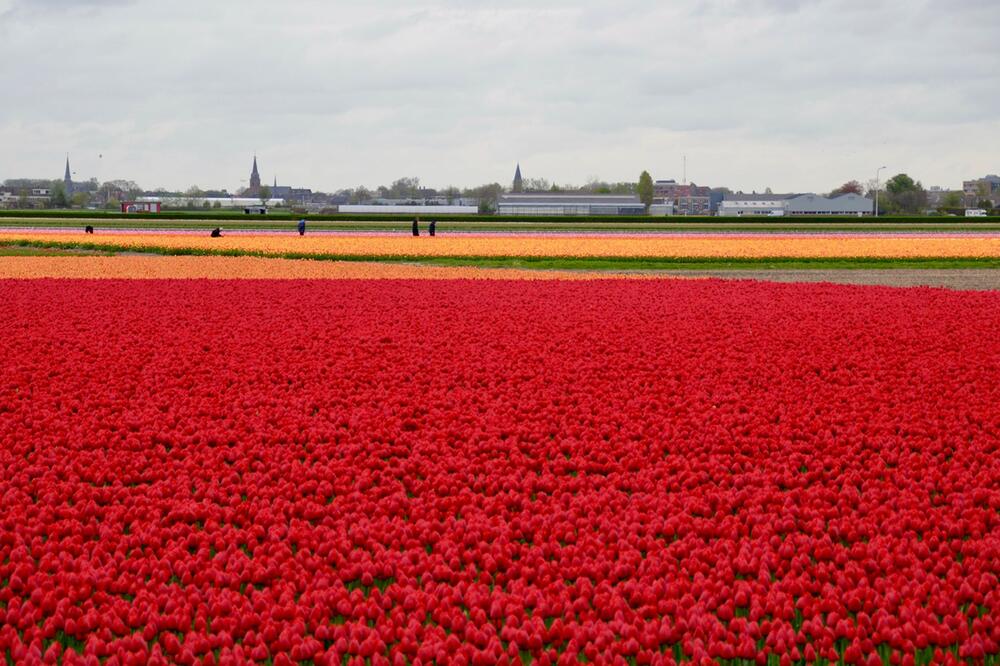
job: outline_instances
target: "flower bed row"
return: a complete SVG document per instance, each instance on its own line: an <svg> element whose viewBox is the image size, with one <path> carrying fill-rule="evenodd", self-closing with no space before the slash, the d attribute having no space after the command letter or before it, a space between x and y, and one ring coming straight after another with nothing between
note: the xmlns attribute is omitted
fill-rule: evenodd
<svg viewBox="0 0 1000 666"><path fill-rule="evenodd" d="M31 256L4 259L0 264L0 279L66 278L75 279L347 279L359 280L384 279L485 280L539 280L641 279L637 274L629 275L575 271L496 269L458 266L452 267L392 263L312 261L244 256L181 256L124 255L120 256Z"/></svg>
<svg viewBox="0 0 1000 666"><path fill-rule="evenodd" d="M0 322L0 651L10 662L123 663L677 663L996 663L1000 647L1000 341L1000 295L941 291L720 282L128 281L33 280L0 282L6 316Z"/></svg>
<svg viewBox="0 0 1000 666"><path fill-rule="evenodd" d="M2 231L0 241L25 241L39 243L75 243L105 247L138 248L281 255L311 255L363 257L619 257L752 258L780 257L787 258L983 258L1000 257L1000 237L883 237L861 236L835 237L665 237L521 236L493 237L459 235L431 237L348 235L233 235L216 238L186 234L152 233L147 235L104 232L90 236L81 233Z"/></svg>

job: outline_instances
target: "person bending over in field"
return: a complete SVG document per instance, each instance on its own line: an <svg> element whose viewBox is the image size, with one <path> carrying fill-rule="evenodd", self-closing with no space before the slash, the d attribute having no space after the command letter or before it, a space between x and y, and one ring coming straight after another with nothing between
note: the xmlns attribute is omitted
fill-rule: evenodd
<svg viewBox="0 0 1000 666"><path fill-rule="evenodd" d="M434 235L435 237L436 229L436 220L431 220L431 221L429 225L429 235L433 237Z"/></svg>
<svg viewBox="0 0 1000 666"><path fill-rule="evenodd" d="M298 232L300 236L304 236L306 224L305 220L304 218L299 220L298 225Z"/></svg>
<svg viewBox="0 0 1000 666"><path fill-rule="evenodd" d="M88 234L92 234L94 233L94 229L92 225L86 225L85 228L85 233Z"/></svg>
<svg viewBox="0 0 1000 666"><path fill-rule="evenodd" d="M219 227L216 227L216 228L212 230L211 234L210 234L212 238L218 238L222 236L221 232L223 228Z"/></svg>
<svg viewBox="0 0 1000 666"><path fill-rule="evenodd" d="M415 238L419 236L419 218L414 218L412 225L412 234Z"/></svg>

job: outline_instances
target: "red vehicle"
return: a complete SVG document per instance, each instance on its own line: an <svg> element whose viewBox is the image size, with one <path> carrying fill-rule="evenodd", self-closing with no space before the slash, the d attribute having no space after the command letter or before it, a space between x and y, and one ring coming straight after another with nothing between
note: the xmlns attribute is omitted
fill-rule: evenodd
<svg viewBox="0 0 1000 666"><path fill-rule="evenodd" d="M121 213L161 213L161 202L121 202Z"/></svg>

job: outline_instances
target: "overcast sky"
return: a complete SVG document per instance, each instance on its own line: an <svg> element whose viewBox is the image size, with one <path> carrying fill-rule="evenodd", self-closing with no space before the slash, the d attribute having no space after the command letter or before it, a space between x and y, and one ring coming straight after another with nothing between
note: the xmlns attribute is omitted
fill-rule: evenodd
<svg viewBox="0 0 1000 666"><path fill-rule="evenodd" d="M683 155L687 155L689 181L746 190L827 191L849 179L868 180L882 164L932 185L959 187L962 180L1000 171L1000 1L996 0L566 0L443 0L438 2L293 0L0 0L0 177L60 177L67 151L78 180L128 178L147 188L238 187L247 179L255 150L264 180L328 191L416 176L429 186L509 183L518 160L525 176L580 184L591 178L634 181L643 168L657 178L682 178Z"/></svg>

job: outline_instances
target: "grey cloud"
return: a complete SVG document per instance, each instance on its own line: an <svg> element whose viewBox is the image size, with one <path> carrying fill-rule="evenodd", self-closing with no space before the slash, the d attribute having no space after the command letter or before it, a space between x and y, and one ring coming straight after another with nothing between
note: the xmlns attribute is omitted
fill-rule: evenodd
<svg viewBox="0 0 1000 666"><path fill-rule="evenodd" d="M471 1L339 3L303 0L276 6L263 0L200 2L19 0L0 2L0 76L23 95L0 107L0 177L48 173L66 150L80 155L78 172L101 169L154 186L236 186L254 148L266 167L299 184L330 189L418 173L426 183L462 184L509 179L508 165L518 159L533 174L561 182L580 181L595 173L606 178L633 178L643 167L668 177L685 150L700 164L700 180L740 187L767 184L785 189L823 189L846 176L863 178L872 161L896 161L927 184L946 184L996 168L987 156L1000 154L997 109L1000 104L1000 49L994 35L1000 9L993 1L955 0L944 13L925 2L852 0L681 0L672 3L576 1ZM959 163L972 173L944 171Z"/></svg>
<svg viewBox="0 0 1000 666"><path fill-rule="evenodd" d="M7 21L37 18L53 12L79 13L93 13L106 9L131 4L136 0L9 0L5 3L0 3L0 20Z"/></svg>

